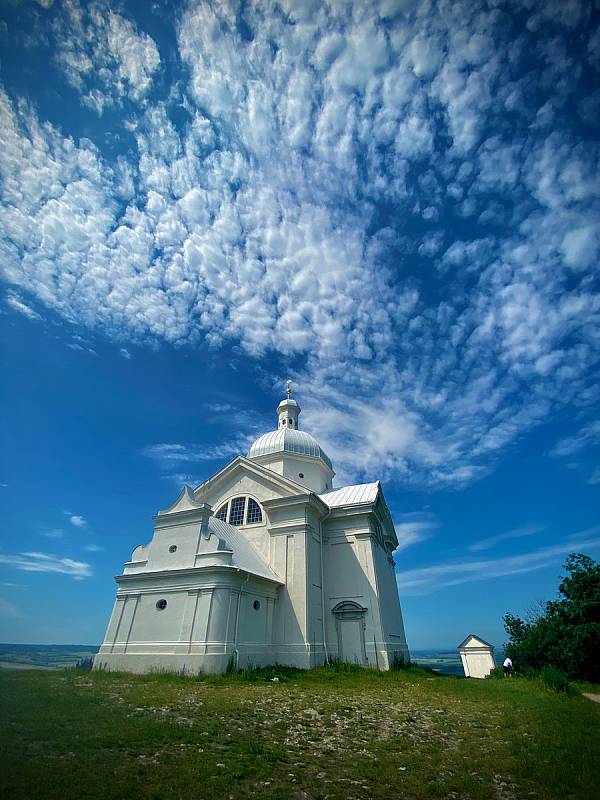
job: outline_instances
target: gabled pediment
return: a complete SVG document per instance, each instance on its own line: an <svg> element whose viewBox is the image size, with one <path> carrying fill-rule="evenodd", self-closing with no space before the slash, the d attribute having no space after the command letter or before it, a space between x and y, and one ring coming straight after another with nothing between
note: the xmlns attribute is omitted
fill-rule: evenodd
<svg viewBox="0 0 600 800"><path fill-rule="evenodd" d="M274 497L287 497L306 493L306 488L253 461L242 456L237 456L217 473L194 490L194 501L198 504L209 502L214 498L220 495L227 487L244 478L248 478L258 486L262 487Z"/></svg>
<svg viewBox="0 0 600 800"><path fill-rule="evenodd" d="M458 650L468 649L489 648L494 649L492 645L481 638L473 634L469 634L458 646Z"/></svg>

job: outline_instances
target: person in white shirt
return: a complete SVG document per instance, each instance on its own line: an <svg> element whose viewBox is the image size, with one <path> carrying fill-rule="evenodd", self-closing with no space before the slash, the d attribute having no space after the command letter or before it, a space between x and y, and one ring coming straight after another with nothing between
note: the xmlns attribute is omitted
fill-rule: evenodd
<svg viewBox="0 0 600 800"><path fill-rule="evenodd" d="M512 660L508 657L506 657L503 663L503 669L505 678L506 677L511 677L512 675L513 665Z"/></svg>

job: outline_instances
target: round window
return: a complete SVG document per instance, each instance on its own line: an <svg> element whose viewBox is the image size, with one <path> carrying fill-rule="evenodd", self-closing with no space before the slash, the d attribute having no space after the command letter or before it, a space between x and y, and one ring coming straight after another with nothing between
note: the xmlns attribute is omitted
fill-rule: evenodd
<svg viewBox="0 0 600 800"><path fill-rule="evenodd" d="M177 546L175 545L171 545L169 548L169 553L175 553L177 550Z"/></svg>
<svg viewBox="0 0 600 800"><path fill-rule="evenodd" d="M303 473L299 473L299 475L297 475L301 478L304 478L304 474Z"/></svg>
<svg viewBox="0 0 600 800"><path fill-rule="evenodd" d="M256 600L253 602L253 606L254 610L259 610L260 608L260 601Z"/></svg>
<svg viewBox="0 0 600 800"><path fill-rule="evenodd" d="M167 602L165 599L161 599L156 602L156 608L159 610L164 610L167 606Z"/></svg>

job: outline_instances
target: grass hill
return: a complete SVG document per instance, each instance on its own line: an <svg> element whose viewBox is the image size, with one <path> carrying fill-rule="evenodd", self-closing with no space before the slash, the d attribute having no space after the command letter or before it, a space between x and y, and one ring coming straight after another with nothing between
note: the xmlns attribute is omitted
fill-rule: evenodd
<svg viewBox="0 0 600 800"><path fill-rule="evenodd" d="M305 672L276 668L218 677L136 676L75 670L0 672L1 725L0 746L0 794L15 799L92 798L113 799L291 798L297 800L336 798L401 798L421 800L432 798L493 798L497 800L591 798L598 795L597 758L600 751L600 706L582 697L553 693L535 680L520 679L476 681L437 675L419 668L382 673L341 666Z"/></svg>

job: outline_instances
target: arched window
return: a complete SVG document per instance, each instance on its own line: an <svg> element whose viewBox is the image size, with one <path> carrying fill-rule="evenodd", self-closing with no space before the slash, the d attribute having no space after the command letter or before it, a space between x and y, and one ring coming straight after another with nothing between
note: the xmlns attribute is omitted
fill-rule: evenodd
<svg viewBox="0 0 600 800"><path fill-rule="evenodd" d="M246 497L236 497L231 501L231 505L229 517L229 524L236 526L242 525L244 521L244 514L246 501Z"/></svg>
<svg viewBox="0 0 600 800"><path fill-rule="evenodd" d="M217 519L226 522L234 526L238 526L258 524L263 522L262 510L260 506L254 499L244 496L237 496L221 505L215 515Z"/></svg>
<svg viewBox="0 0 600 800"><path fill-rule="evenodd" d="M247 520L247 524L253 524L257 523L262 522L262 513L259 505L252 498L248 498Z"/></svg>

